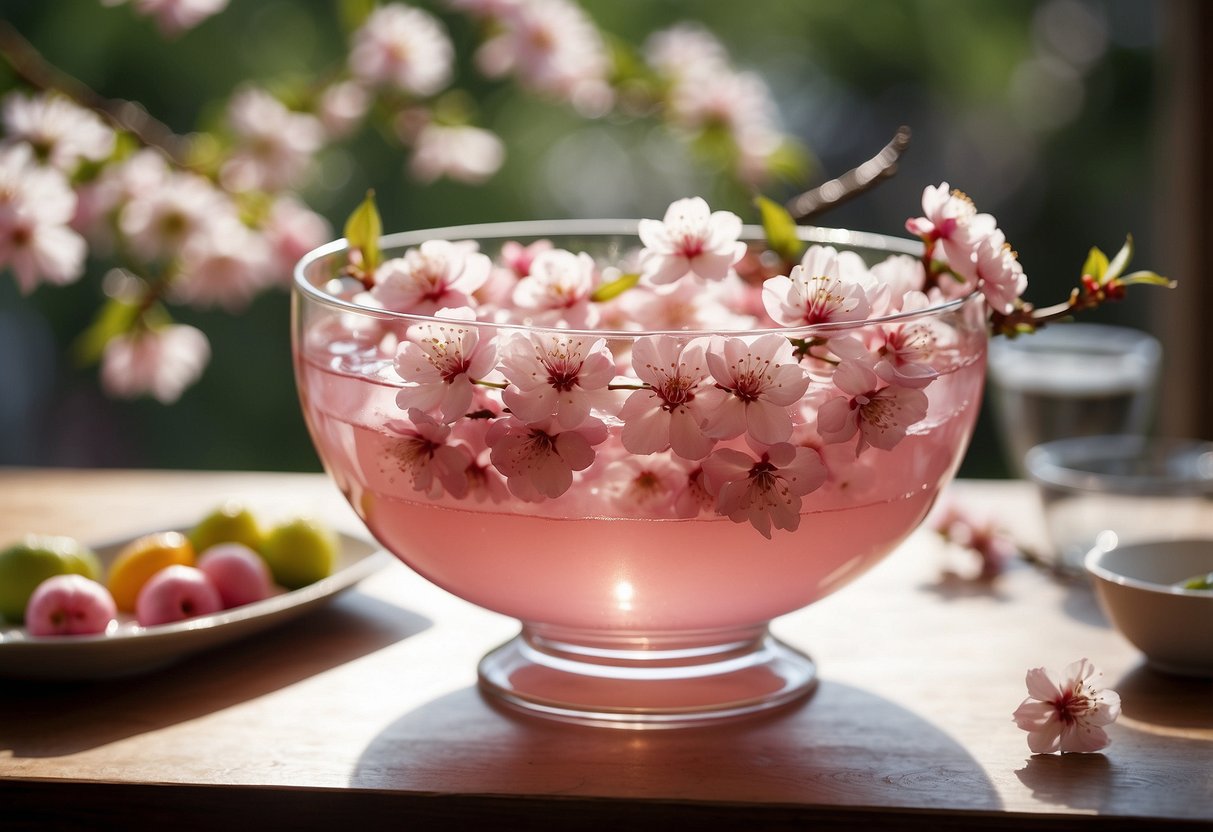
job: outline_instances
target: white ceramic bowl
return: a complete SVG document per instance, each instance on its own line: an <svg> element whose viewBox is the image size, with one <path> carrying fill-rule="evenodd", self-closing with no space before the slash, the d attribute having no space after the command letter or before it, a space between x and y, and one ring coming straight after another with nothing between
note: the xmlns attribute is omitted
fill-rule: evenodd
<svg viewBox="0 0 1213 832"><path fill-rule="evenodd" d="M1095 548L1085 558L1085 568L1092 577L1102 607L1116 628L1145 654L1150 664L1162 671L1187 675L1213 677L1213 591L1183 589L1175 584L1194 576L1213 572L1213 538L1148 542L1122 546L1106 550Z"/></svg>

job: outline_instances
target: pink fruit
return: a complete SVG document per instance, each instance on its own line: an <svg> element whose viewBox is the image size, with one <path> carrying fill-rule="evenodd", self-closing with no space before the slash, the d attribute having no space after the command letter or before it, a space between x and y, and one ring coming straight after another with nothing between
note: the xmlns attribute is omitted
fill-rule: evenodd
<svg viewBox="0 0 1213 832"><path fill-rule="evenodd" d="M140 591L136 603L136 615L139 625L150 626L175 622L220 611L223 607L219 593L209 577L198 568L178 564L165 567L150 578Z"/></svg>
<svg viewBox="0 0 1213 832"><path fill-rule="evenodd" d="M263 600L273 592L273 584L269 569L264 560L250 548L240 543L221 543L207 549L198 560L197 567L207 574L218 591L225 609Z"/></svg>
<svg viewBox="0 0 1213 832"><path fill-rule="evenodd" d="M33 592L26 608L25 621L28 633L34 636L103 634L117 615L116 605L109 591L101 584L77 574L61 574L49 578L40 583Z"/></svg>

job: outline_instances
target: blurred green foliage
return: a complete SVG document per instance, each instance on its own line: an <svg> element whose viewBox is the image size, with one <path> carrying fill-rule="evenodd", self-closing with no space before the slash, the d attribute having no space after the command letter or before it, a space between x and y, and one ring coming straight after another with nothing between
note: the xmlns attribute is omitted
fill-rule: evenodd
<svg viewBox="0 0 1213 832"><path fill-rule="evenodd" d="M980 209L996 214L1031 278L1029 299L1045 304L1064 298L1092 244L1113 251L1131 230L1139 244L1136 265L1166 271L1154 241L1158 143L1155 94L1160 53L1158 8L1146 0L845 0L682 3L675 0L587 0L584 5L603 28L636 49L652 31L680 20L699 20L725 42L738 65L759 71L773 87L787 129L813 151L818 179L837 175L877 151L901 123L914 128L914 140L895 180L822 218L822 223L900 234L906 217L917 213L922 187L945 180L971 194ZM0 369L27 386L26 399L0 407L0 463L304 470L320 469L298 411L290 360L288 299L284 290L265 293L242 317L177 309L180 320L200 326L212 340L213 360L202 380L175 405L111 401L100 394L94 374L74 367L67 347L84 328L100 298L96 279L20 298L11 279L0 280L0 349L26 351L24 366L0 358ZM590 123L562 107L522 96L509 83L480 79L471 67L475 27L433 3L418 3L444 15L459 54L458 84L469 93L478 121L501 133L509 151L504 168L489 184L477 187L445 182L423 187L406 179L403 152L372 130L322 157L319 177L303 194L338 229L369 188L375 189L387 231L486 221L582 215L660 216L671 199L696 193L757 222L751 194L727 181L720 170L646 120L618 117ZM220 124L226 95L247 80L285 91L337 65L344 48L343 3L293 0L242 2L170 42L126 7L106 8L94 0L6 0L1 12L53 62L107 96L137 100L180 133ZM985 419L961 474L998 475L1006 472ZM1149 291L1134 303L1095 317L1143 326ZM0 64L0 90L15 85ZM782 199L792 194L785 186L767 194Z"/></svg>

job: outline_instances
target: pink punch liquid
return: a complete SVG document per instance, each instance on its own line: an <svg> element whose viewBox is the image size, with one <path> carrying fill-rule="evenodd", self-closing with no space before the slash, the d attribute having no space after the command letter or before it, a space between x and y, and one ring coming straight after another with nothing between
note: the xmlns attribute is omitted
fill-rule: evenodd
<svg viewBox="0 0 1213 832"><path fill-rule="evenodd" d="M314 439L328 470L377 539L419 574L472 603L529 622L571 629L658 632L736 628L759 624L813 602L853 580L888 553L922 521L942 484L953 475L971 432L981 394L985 352L979 350L931 384L929 416L891 451L867 450L860 462L827 455L827 466L842 473L803 499L800 527L794 532L776 530L768 541L749 525L706 513L695 519L641 519L609 506L595 488L577 482L564 497L542 503L442 498L432 500L415 491L394 461L393 449L398 440L384 424L399 415L389 364L367 367L324 348L297 358L304 411Z"/></svg>

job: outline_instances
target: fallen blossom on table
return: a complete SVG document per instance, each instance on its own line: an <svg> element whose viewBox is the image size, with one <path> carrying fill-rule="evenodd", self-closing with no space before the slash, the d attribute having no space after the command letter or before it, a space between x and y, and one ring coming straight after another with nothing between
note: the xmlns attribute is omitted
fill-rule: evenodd
<svg viewBox="0 0 1213 832"><path fill-rule="evenodd" d="M1012 714L1017 726L1028 733L1028 746L1033 753L1074 752L1094 752L1105 747L1111 742L1103 728L1119 718L1121 708L1119 695L1114 691L1099 687L1100 673L1086 657L1066 666L1058 683L1044 667L1028 670L1026 680L1029 695Z"/></svg>

